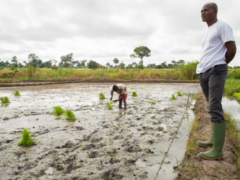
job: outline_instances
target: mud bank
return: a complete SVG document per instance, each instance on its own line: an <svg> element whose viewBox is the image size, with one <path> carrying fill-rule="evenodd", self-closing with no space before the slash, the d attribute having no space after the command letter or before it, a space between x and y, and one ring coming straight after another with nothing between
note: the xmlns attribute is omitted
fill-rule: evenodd
<svg viewBox="0 0 240 180"><path fill-rule="evenodd" d="M177 180L217 180L221 179L228 180L240 180L239 174L239 170L237 168L237 155L235 154L236 150L231 136L228 131L228 125L227 128L225 142L223 150L224 158L223 160L204 160L197 156L199 152L203 152L208 150L212 147L206 148L196 146L198 140L208 140L210 136L211 132L211 124L210 117L207 110L207 103L202 93L198 98L195 105L194 109L195 115L195 127L191 131L189 137L188 143L191 144L191 150L186 153L183 161L180 167L180 171Z"/></svg>
<svg viewBox="0 0 240 180"><path fill-rule="evenodd" d="M112 84L63 84L35 86L15 87L2 87L0 96L8 96L10 100L10 105L0 107L0 151L1 155L0 162L0 170L1 178L6 179L156 179L172 179L172 174L174 174L174 168L180 160L178 148L184 149L185 142L181 141L183 136L186 140L188 136L187 131L191 117L191 106L193 103L189 97L189 93L193 94L199 92L199 85L195 84L171 84L127 84L128 88L128 110L118 110L118 104L113 104L113 110L108 110L105 103L109 101L110 96L110 91ZM51 114L54 106L60 106L64 109L70 109L77 117L77 121L71 122L67 121L65 116L57 117ZM29 131L36 145L29 147L24 147L18 146L23 128L27 128ZM104 93L107 99L103 100L99 100L98 93ZM12 94L17 89L22 96L16 97ZM131 96L132 91L136 91L139 96L135 98ZM170 100L172 94L176 94L177 100ZM182 96L177 96L177 91L181 92ZM150 103L154 100L156 104Z"/></svg>
<svg viewBox="0 0 240 180"><path fill-rule="evenodd" d="M0 87L6 87L25 86L29 86L46 85L57 84L76 83L117 83L115 82L122 83L198 83L198 80L185 80L187 81L181 80L161 79L155 80L157 79L139 79L123 80L119 79L101 78L87 78L83 79L77 78L69 78L65 79L61 79L45 80L30 80L16 81L12 80L10 81L6 81L0 80Z"/></svg>

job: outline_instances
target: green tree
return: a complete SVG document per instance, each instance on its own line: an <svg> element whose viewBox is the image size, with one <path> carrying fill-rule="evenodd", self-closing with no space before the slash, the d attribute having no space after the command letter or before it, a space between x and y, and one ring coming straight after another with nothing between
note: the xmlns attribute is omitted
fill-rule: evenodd
<svg viewBox="0 0 240 180"><path fill-rule="evenodd" d="M121 69L124 69L125 67L125 65L122 61L119 65L120 70Z"/></svg>
<svg viewBox="0 0 240 180"><path fill-rule="evenodd" d="M43 64L39 67L44 68L44 67L47 68L51 68L52 66L52 61L50 60L47 61L42 63Z"/></svg>
<svg viewBox="0 0 240 180"><path fill-rule="evenodd" d="M31 66L35 69L42 66L42 61L37 55L33 54L29 54L28 58L29 60L29 62L25 65L30 66Z"/></svg>
<svg viewBox="0 0 240 180"><path fill-rule="evenodd" d="M108 61L106 64L106 67L112 67L112 66Z"/></svg>
<svg viewBox="0 0 240 180"><path fill-rule="evenodd" d="M12 63L12 68L16 69L18 66L18 61L16 56L13 56L11 61Z"/></svg>
<svg viewBox="0 0 240 180"><path fill-rule="evenodd" d="M115 65L115 68L119 62L120 61L116 58L114 58L113 61Z"/></svg>
<svg viewBox="0 0 240 180"><path fill-rule="evenodd" d="M148 47L144 46L138 46L140 47L136 47L134 50L134 53L129 56L135 58L140 58L140 64L139 62L140 67L144 68L143 67L143 59L144 57L148 57L151 56L151 51Z"/></svg>
<svg viewBox="0 0 240 180"><path fill-rule="evenodd" d="M59 64L60 67L72 67L73 65L73 53L70 53L65 56L61 56L61 62Z"/></svg>
<svg viewBox="0 0 240 180"><path fill-rule="evenodd" d="M97 69L99 66L100 65L96 62L92 60L90 60L87 65L89 69Z"/></svg>

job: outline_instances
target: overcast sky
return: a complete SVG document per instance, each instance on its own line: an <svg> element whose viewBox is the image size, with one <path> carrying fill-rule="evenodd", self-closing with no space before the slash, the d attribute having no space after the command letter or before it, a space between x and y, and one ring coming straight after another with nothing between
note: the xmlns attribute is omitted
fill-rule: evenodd
<svg viewBox="0 0 240 180"><path fill-rule="evenodd" d="M28 55L32 53L36 54L39 58L45 61L52 59L60 61L60 57L72 53L75 60L94 60L105 66L107 62L113 64L113 58L118 58L120 62L127 64L140 61L129 57L132 54L135 47L140 46L147 46L151 51L151 57L143 59L145 65L153 63L160 64L165 61L170 64L172 60L176 60L194 61L199 60L201 48L201 38L207 27L205 23L201 21L200 12L203 5L209 1L195 0L0 0L0 60L6 61L10 62L13 56L17 56L19 62L28 61ZM240 0L216 0L219 10L218 15L218 19L227 22L232 27L238 48L240 44L240 22L239 14ZM240 49L229 66L240 66Z"/></svg>

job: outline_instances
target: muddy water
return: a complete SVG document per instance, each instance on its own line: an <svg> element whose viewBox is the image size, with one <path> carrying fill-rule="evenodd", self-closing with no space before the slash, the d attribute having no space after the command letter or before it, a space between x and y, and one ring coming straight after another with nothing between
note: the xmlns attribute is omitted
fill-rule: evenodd
<svg viewBox="0 0 240 180"><path fill-rule="evenodd" d="M119 110L117 103L113 104L113 110L106 109L106 102L109 102L111 88L112 84L64 84L62 85L39 86L0 88L0 97L7 96L11 102L8 106L4 106L0 107L0 176L4 179L122 179L171 179L175 176L174 167L181 161L185 148L189 127L189 123L193 118L191 107L193 103L188 93L194 94L200 91L199 84L128 84L128 110ZM60 106L64 109L70 109L78 119L74 122L67 121L65 115L57 117L51 114L54 106ZM28 129L36 145L29 147L24 147L18 146L23 128ZM107 99L103 100L99 100L98 93L104 93ZM12 94L17 89L21 95L20 97L16 97ZM137 91L138 97L132 97L131 92ZM169 100L174 93L178 100ZM177 91L181 92L183 96L177 96ZM156 104L151 104L152 99L156 101Z"/></svg>
<svg viewBox="0 0 240 180"><path fill-rule="evenodd" d="M240 130L240 106L238 102L234 100L231 100L225 97L222 100L222 102L223 108L226 113L230 114L233 119L235 119L235 120L237 123L238 130Z"/></svg>

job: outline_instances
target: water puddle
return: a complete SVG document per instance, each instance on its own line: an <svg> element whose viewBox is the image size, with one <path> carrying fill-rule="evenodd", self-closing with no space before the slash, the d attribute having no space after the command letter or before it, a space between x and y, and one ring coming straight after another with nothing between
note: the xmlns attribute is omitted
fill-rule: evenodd
<svg viewBox="0 0 240 180"><path fill-rule="evenodd" d="M113 110L108 110L105 103L109 101L111 88L112 84L63 84L61 85L52 85L0 88L0 97L8 96L11 102L7 107L0 107L0 150L2 157L0 160L0 174L4 177L14 179L20 178L27 179L35 178L40 179L82 178L98 179L96 178L132 179L171 179L177 175L174 171L174 167L178 165L184 154L190 128L190 121L195 118L191 109L194 103L188 95L196 93L200 91L199 84L127 84L128 88L128 110L119 110L117 103L113 104ZM66 120L65 116L57 117L51 114L54 106L60 106L64 109L70 109L78 119L74 122L70 122ZM21 138L21 133L23 128L27 128L30 132L37 145L30 147L21 147L17 145ZM103 100L99 100L98 93L103 93L107 99ZM14 97L13 92L17 90L21 93L21 97ZM174 93L178 100L169 100ZM138 97L131 97L133 91L137 92ZM182 96L177 96L177 91L181 92ZM156 104L151 104L152 100L156 101ZM116 93L114 99L117 99Z"/></svg>
<svg viewBox="0 0 240 180"><path fill-rule="evenodd" d="M223 97L222 101L222 105L225 112L231 115L232 118L236 120L237 124L238 130L240 130L240 106L238 102L234 100L231 100L225 97Z"/></svg>

